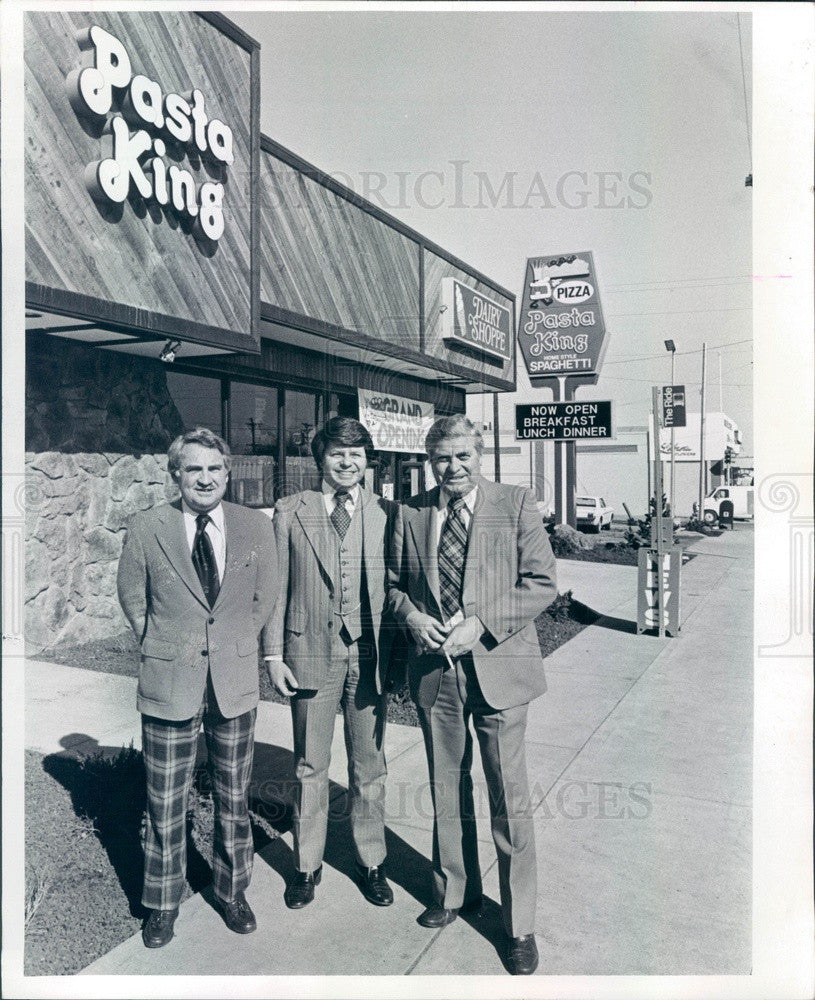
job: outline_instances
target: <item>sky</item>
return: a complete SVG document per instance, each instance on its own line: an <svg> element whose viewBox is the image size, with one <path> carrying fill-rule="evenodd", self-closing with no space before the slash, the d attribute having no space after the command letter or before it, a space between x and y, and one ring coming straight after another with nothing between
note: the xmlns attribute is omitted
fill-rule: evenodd
<svg viewBox="0 0 815 1000"><path fill-rule="evenodd" d="M742 430L745 454L752 454L752 298L751 235L752 190L744 182L751 171L751 14L728 9L721 12L505 11L226 11L229 17L261 43L261 130L517 294L519 307L527 256L593 250L609 341L599 385L578 390L578 398L614 399L616 425L642 425L647 421L652 385L670 382L670 358L663 341L676 341L675 382L687 386L689 410L699 410L702 342L708 345L707 410L725 409ZM531 390L519 356L518 387L524 401L551 399L547 390ZM513 398L502 398L501 425L511 427Z"/></svg>

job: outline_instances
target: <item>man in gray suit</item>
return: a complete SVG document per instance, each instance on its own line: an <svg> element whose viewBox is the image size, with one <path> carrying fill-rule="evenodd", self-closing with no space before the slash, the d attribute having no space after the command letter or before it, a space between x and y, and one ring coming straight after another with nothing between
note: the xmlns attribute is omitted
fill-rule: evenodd
<svg viewBox="0 0 815 1000"><path fill-rule="evenodd" d="M311 903L321 876L328 821L330 752L337 710L342 707L348 756L348 782L351 810L351 827L356 857L355 876L367 901L379 906L391 905L394 896L385 874L384 802L386 769L384 742L388 690L399 679L388 676L393 632L386 611L386 546L396 506L363 488L364 475L374 446L367 429L355 419L335 416L315 436L310 447L323 480L320 491L305 491L278 501L274 520L283 595L263 636L273 655L267 658L271 682L279 693L291 697L295 758L294 847L296 874L283 895L288 907L298 909Z"/></svg>
<svg viewBox="0 0 815 1000"><path fill-rule="evenodd" d="M203 725L213 776L215 815L213 874L215 898L229 928L239 934L254 931L257 922L244 895L252 874L253 845L248 806L256 711L259 698L258 637L272 611L279 587L273 526L266 515L222 501L229 477L230 451L224 440L206 428L197 428L173 440L168 452L168 470L182 493L179 501L136 514L130 523L118 570L119 600L141 648L137 703L142 716L143 753L147 780L148 815L144 850L143 904L150 912L142 932L145 946L157 949L170 941L185 881L187 799L193 776L199 729Z"/></svg>
<svg viewBox="0 0 815 1000"><path fill-rule="evenodd" d="M431 929L446 926L463 910L479 908L482 895L471 772L473 746L470 719L477 736L488 787L492 833L498 857L502 917L507 938L507 964L512 974L531 974L539 964L534 934L536 899L536 858L524 745L528 703L545 690L543 666L534 620L556 596L555 560L532 493L528 489L491 483L480 475L482 432L462 415L439 418L427 434L425 447L438 486L404 504L393 538L390 601L396 620L404 626L413 642L407 673L424 734L434 803L433 865L435 903L419 916L419 923Z"/></svg>

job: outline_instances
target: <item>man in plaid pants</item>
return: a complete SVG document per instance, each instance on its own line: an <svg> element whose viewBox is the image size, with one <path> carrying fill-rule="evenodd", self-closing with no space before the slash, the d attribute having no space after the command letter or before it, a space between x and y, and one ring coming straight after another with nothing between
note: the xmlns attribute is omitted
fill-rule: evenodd
<svg viewBox="0 0 815 1000"><path fill-rule="evenodd" d="M204 427L177 437L168 450L168 470L181 492L180 500L136 514L130 523L118 571L118 598L141 647L137 703L142 716L142 742L147 781L147 823L144 844L143 904L150 911L142 932L145 946L157 949L171 941L185 880L187 799L193 776L198 736L202 723L213 777L215 828L213 867L214 895L228 927L238 934L256 930L256 919L244 895L252 874L253 846L248 807L256 710L259 698L258 637L274 606L278 588L276 549L271 521L264 514L222 501L229 477L230 451L224 440Z"/></svg>

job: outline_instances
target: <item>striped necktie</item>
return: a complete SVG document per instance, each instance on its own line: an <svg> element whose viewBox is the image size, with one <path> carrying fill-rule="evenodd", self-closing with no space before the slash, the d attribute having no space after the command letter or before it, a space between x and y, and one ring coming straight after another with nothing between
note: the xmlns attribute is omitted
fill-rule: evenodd
<svg viewBox="0 0 815 1000"><path fill-rule="evenodd" d="M467 547L468 534L462 514L465 503L464 497L454 497L448 503L448 512L441 533L438 552L438 558L441 606L445 620L449 620L460 608L465 556Z"/></svg>

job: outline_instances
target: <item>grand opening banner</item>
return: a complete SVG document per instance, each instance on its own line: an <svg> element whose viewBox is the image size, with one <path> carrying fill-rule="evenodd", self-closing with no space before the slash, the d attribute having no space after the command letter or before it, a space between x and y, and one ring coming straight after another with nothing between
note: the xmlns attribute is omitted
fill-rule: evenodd
<svg viewBox="0 0 815 1000"><path fill-rule="evenodd" d="M424 439L435 418L435 405L386 393L358 389L359 420L370 432L376 450L406 453L424 453Z"/></svg>

